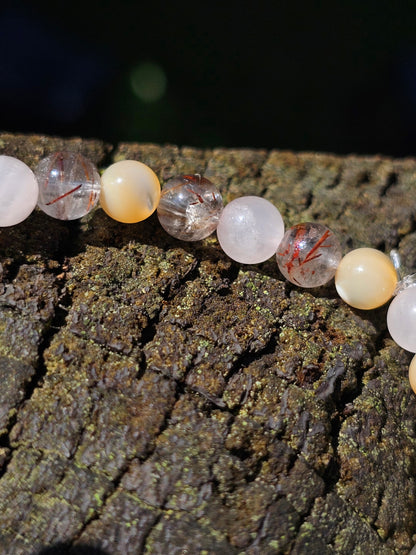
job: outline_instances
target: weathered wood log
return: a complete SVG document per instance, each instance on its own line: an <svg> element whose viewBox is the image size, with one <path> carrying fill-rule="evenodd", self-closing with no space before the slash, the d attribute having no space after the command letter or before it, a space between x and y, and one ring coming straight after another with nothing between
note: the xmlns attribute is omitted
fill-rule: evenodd
<svg viewBox="0 0 416 555"><path fill-rule="evenodd" d="M116 223L98 209L79 224L56 221L37 211L22 224L0 230L1 275L0 292L0 466L0 552L5 554L78 553L138 554L378 554L407 553L416 541L415 442L416 400L407 383L409 356L390 340L385 325L386 307L367 313L350 309L337 296L332 284L312 291L299 290L282 279L273 260L256 267L235 264L221 252L215 237L194 244L182 243L166 235L154 217L136 226ZM177 174L200 172L219 185L226 200L245 194L259 194L276 203L288 225L302 221L323 221L339 235L345 251L353 247L398 248L409 271L416 267L416 160L271 151L218 149L213 151L171 146L121 144L113 150L103 142L0 134L0 153L16 156L34 167L40 158L59 149L78 149L102 167L117 159L136 158L150 165L163 181Z"/></svg>

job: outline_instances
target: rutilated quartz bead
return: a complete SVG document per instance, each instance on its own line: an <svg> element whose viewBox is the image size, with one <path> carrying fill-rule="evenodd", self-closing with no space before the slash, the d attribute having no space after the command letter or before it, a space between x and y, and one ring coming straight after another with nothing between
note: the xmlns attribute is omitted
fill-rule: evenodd
<svg viewBox="0 0 416 555"><path fill-rule="evenodd" d="M307 288L316 287L323 285L333 278L342 256L341 246L338 240L329 228L321 224L306 222L294 226L287 230L277 250L276 257L279 268L281 272L287 280L296 285Z"/></svg>
<svg viewBox="0 0 416 555"><path fill-rule="evenodd" d="M100 192L100 177L94 164L80 153L68 152L63 151L52 154L41 160L35 171L39 184L39 196L38 205L40 209L50 216L62 220L73 220L83 217L93 209L97 204Z"/></svg>
<svg viewBox="0 0 416 555"><path fill-rule="evenodd" d="M115 163L108 167L101 176L101 188L100 203L103 209L111 218L124 223L135 223L143 220L147 218L156 210L160 196L160 184L156 175L149 167L142 163L134 160L124 160Z"/></svg>
<svg viewBox="0 0 416 555"><path fill-rule="evenodd" d="M160 201L157 209L157 213L160 223L167 233L178 239L186 241L195 241L200 240L208 236L216 229L223 206L221 195L212 182L198 174L193 175L184 175L172 178L164 184L161 194Z"/></svg>
<svg viewBox="0 0 416 555"><path fill-rule="evenodd" d="M386 255L380 251L370 248L360 248L351 251L342 258L335 275L335 283L337 291L341 298L348 304L355 308L368 310L376 308L383 305L390 299L394 292L397 282L397 274L391 259Z"/></svg>

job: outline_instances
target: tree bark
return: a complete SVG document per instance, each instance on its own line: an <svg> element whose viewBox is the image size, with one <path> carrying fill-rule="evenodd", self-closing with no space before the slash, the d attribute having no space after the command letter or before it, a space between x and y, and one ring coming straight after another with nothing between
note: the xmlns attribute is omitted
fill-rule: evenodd
<svg viewBox="0 0 416 555"><path fill-rule="evenodd" d="M306 292L284 281L273 259L256 267L232 263L220 249L215 236L196 243L182 243L165 234L155 216L140 224L126 225L113 221L99 209L80 222L60 222L36 210L23 224L0 230L0 376L0 552L15 555L56 552L117 554L346 554L407 554L416 540L415 441L416 399L407 382L407 369L411 356L393 343L386 330L386 306L368 313L350 308L337 297L333 284ZM99 141L4 134L0 135L0 153L18 157L33 168L42 157L57 150L79 150L102 168L119 159L135 158L151 166L163 182L176 174L201 173L218 185L226 201L245 194L263 195L279 208L288 227L302 221L321 221L337 233L345 252L355 247L398 248L408 272L416 267L416 160L242 149L201 150L187 147L123 144L112 147Z"/></svg>

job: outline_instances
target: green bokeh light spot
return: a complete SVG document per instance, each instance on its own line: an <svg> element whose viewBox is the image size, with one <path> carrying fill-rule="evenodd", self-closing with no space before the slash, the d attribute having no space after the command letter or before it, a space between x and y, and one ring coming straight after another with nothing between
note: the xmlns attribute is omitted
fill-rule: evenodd
<svg viewBox="0 0 416 555"><path fill-rule="evenodd" d="M130 73L130 79L131 87L135 95L142 101L148 103L155 102L162 98L166 90L167 80L165 72L158 64L150 62L145 62L139 64L133 68Z"/></svg>

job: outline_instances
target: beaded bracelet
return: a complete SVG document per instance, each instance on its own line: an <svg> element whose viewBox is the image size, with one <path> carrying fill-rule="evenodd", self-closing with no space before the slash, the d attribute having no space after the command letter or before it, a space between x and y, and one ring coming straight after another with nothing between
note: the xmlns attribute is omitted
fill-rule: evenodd
<svg viewBox="0 0 416 555"><path fill-rule="evenodd" d="M279 269L286 279L298 286L307 288L322 286L334 277L337 292L345 302L355 308L366 310L380 307L394 296L387 313L387 326L392 337L399 346L416 354L416 274L400 279L398 253L394 250L390 258L380 251L370 248L357 248L342 257L340 243L330 229L319 223L302 223L294 226L285 232L283 219L277 208L264 198L253 196L240 197L223 206L221 194L209 180L199 175L184 175L170 179L161 190L157 176L147 165L134 160L126 160L114 163L105 170L101 177L93 163L78 153L58 152L41 160L34 173L21 160L0 154L0 227L12 226L26 219L36 206L52 217L64 220L71 220L83 217L99 204L111 218L124 223L136 223L149 217L156 209L160 223L167 233L180 240L195 241L203 239L216 230L220 246L230 258L240 263L255 264L263 262L275 254ZM416 394L416 355L409 366L409 378L412 389Z"/></svg>

